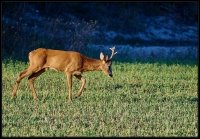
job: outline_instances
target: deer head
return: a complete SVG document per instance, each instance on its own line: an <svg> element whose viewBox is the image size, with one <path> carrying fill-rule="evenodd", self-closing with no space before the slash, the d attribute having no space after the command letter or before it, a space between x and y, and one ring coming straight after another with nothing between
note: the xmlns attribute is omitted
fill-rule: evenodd
<svg viewBox="0 0 200 139"><path fill-rule="evenodd" d="M115 54L117 54L117 52L115 52L115 46L109 49L112 51L110 58L109 59L107 54L106 57L101 51L100 55L100 59L102 62L101 70L107 75L110 75L108 76L113 77L112 72L112 67L111 69L112 63L112 59Z"/></svg>

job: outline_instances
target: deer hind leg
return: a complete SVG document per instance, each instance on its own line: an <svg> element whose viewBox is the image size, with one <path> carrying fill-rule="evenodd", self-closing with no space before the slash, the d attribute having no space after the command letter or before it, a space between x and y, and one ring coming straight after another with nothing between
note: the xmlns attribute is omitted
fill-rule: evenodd
<svg viewBox="0 0 200 139"><path fill-rule="evenodd" d="M19 86L21 80L25 77L33 73L33 70L29 68L28 69L21 72L18 77L16 81L15 85L13 89L12 96L15 97L16 95L17 90Z"/></svg>
<svg viewBox="0 0 200 139"><path fill-rule="evenodd" d="M81 75L75 75L75 77L79 79L79 81L80 79L82 83L80 88L77 94L77 98L78 97L82 95L82 92L84 88L86 81Z"/></svg>
<svg viewBox="0 0 200 139"><path fill-rule="evenodd" d="M38 99L35 89L34 84L34 80L44 72L45 72L45 69L41 69L43 70L39 70L38 72L31 74L28 78L28 83L32 92L32 95L35 100L39 100Z"/></svg>

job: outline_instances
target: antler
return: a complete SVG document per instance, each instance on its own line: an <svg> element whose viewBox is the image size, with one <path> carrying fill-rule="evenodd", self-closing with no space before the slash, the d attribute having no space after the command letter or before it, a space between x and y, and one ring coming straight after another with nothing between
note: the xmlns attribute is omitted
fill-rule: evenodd
<svg viewBox="0 0 200 139"><path fill-rule="evenodd" d="M116 52L115 51L115 46L109 49L113 52L112 53L109 59L110 61L114 55L118 53Z"/></svg>

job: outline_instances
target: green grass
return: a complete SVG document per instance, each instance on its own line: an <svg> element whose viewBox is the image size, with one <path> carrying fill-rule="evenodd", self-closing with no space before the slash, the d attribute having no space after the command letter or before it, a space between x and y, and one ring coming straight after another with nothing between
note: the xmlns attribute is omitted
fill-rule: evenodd
<svg viewBox="0 0 200 139"><path fill-rule="evenodd" d="M147 63L127 63L113 62L113 69L114 79L110 78L97 71L84 73L83 75L86 79L86 88L80 98L73 98L72 103L67 103L68 90L66 86L66 78L64 74L59 72L51 71L46 72L39 77L35 83L36 90L40 101L34 101L27 83L27 77L20 84L16 99L12 99L11 95L13 86L19 73L27 67L27 63L21 62L3 61L2 66L2 136L79 136L167 136L197 136L198 118L198 99L197 90L198 78L197 73L198 69L197 65L193 64L188 65L184 64ZM73 78L73 96L77 93L80 83L77 79Z"/></svg>

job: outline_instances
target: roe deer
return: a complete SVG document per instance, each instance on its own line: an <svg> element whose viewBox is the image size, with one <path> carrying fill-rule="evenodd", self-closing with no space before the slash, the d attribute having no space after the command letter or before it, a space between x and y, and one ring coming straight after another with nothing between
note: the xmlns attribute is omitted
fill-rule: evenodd
<svg viewBox="0 0 200 139"><path fill-rule="evenodd" d="M104 72L107 75L111 77L113 76L111 67L112 63L112 57L118 52L115 52L115 47L112 48L110 48L112 52L112 53L109 59L107 55L105 56L101 51L100 56L100 60L90 58L83 55L77 52L71 51L67 51L55 50L51 49L39 48L30 52L29 55L29 67L25 70L20 73L17 79L12 93L13 97L15 97L20 81L25 77L29 76L28 79L28 83L32 92L32 94L33 98L37 100L38 99L34 86L34 80L40 75L47 70L52 69L63 72L66 74L67 78L67 83L69 91L68 97L68 101L71 102L72 100L72 77L74 76L80 80L81 80L82 84L79 91L78 90L77 96L81 96L83 89L85 85L86 81L82 76L81 74L84 72L89 71L100 70Z"/></svg>

